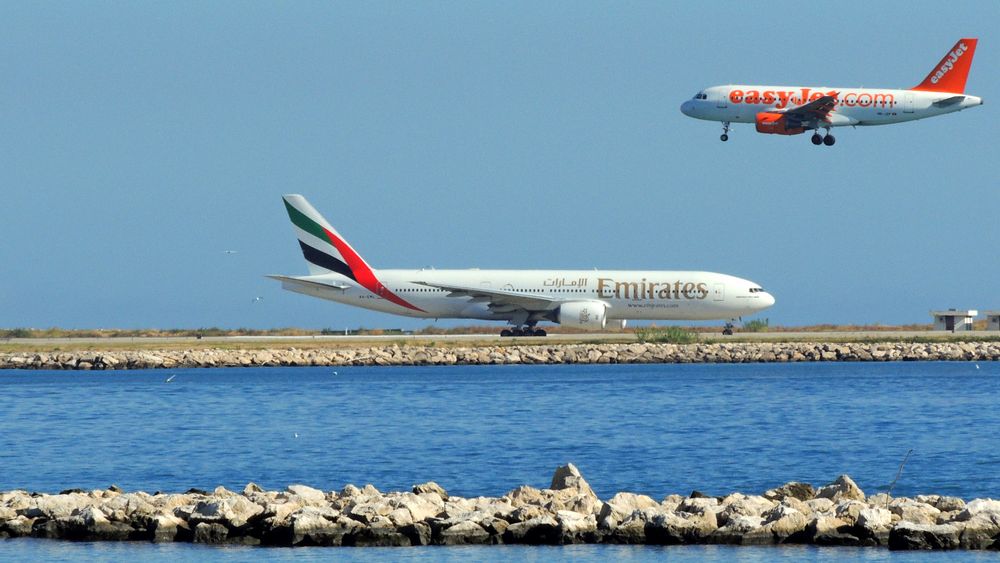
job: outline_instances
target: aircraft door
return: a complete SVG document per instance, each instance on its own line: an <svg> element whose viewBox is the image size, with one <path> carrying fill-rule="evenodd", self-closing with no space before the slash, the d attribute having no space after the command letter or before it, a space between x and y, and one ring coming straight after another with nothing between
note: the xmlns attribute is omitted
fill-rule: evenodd
<svg viewBox="0 0 1000 563"><path fill-rule="evenodd" d="M716 107L721 109L728 108L728 93L721 90L715 92L714 96L716 99Z"/></svg>
<svg viewBox="0 0 1000 563"><path fill-rule="evenodd" d="M904 95L904 113L914 113L914 97L912 92L906 92Z"/></svg>
<svg viewBox="0 0 1000 563"><path fill-rule="evenodd" d="M721 283L715 283L713 290L713 301L724 301L725 297L725 284Z"/></svg>

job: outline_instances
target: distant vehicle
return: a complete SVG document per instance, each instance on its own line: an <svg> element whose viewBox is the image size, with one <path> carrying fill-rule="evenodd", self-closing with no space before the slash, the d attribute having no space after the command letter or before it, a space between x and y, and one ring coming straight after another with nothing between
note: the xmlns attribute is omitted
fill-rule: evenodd
<svg viewBox="0 0 1000 563"><path fill-rule="evenodd" d="M495 270L373 269L320 214L302 195L284 195L283 199L310 273L306 276L270 275L287 290L376 311L419 318L453 318L506 321L514 327L502 331L501 336L545 336L545 331L535 327L541 320L588 329L603 329L610 321L624 327L627 320L733 320L773 306L775 299L754 282L723 274L693 271Z"/></svg>
<svg viewBox="0 0 1000 563"><path fill-rule="evenodd" d="M883 125L916 120L946 114L981 105L982 98L963 94L977 43L976 38L964 38L959 40L919 85L907 90L876 88L848 88L740 85L714 86L698 92L693 98L683 103L680 109L685 115L699 119L722 122L723 130L720 140L727 141L731 123L755 123L757 133L792 135L813 131L811 140L814 145L832 146L836 139L830 132L832 127ZM825 135L818 134L820 129L825 129Z"/></svg>

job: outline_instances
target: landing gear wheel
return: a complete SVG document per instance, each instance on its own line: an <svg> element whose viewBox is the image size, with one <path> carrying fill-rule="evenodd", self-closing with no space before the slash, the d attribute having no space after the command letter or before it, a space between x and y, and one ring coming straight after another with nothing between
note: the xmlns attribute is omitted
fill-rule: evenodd
<svg viewBox="0 0 1000 563"><path fill-rule="evenodd" d="M720 135L720 140L724 142L728 141L728 133L730 129L730 122L726 121L724 122L723 123L723 131L721 137Z"/></svg>
<svg viewBox="0 0 1000 563"><path fill-rule="evenodd" d="M724 133L720 136L720 140L724 142L728 141L728 135Z"/></svg>
<svg viewBox="0 0 1000 563"><path fill-rule="evenodd" d="M727 336L732 335L733 335L734 331L734 327L733 323L729 322L727 322L724 327L722 334Z"/></svg>
<svg viewBox="0 0 1000 563"><path fill-rule="evenodd" d="M548 334L547 333L544 329L537 329L533 331L533 336L538 337L544 337Z"/></svg>
<svg viewBox="0 0 1000 563"><path fill-rule="evenodd" d="M815 145L819 145L823 143L823 137L818 134L819 133L814 133L811 138L811 142Z"/></svg>
<svg viewBox="0 0 1000 563"><path fill-rule="evenodd" d="M503 329L500 334L501 337L509 337L513 336L513 334L511 330L507 329Z"/></svg>
<svg viewBox="0 0 1000 563"><path fill-rule="evenodd" d="M823 144L827 146L832 146L835 144L836 140L834 136L830 134L827 134L823 139Z"/></svg>

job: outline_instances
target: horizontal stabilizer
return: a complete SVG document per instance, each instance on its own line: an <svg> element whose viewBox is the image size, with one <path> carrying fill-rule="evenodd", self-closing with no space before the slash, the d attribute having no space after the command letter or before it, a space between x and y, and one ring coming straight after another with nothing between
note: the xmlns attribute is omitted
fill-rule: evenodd
<svg viewBox="0 0 1000 563"><path fill-rule="evenodd" d="M960 103L967 97L963 95L957 95L938 100L932 103L937 107L946 107Z"/></svg>
<svg viewBox="0 0 1000 563"><path fill-rule="evenodd" d="M314 290L333 290L344 291L353 287L346 284L336 282L332 283L323 282L296 277L279 275L267 275L266 277L282 282L284 288L292 290L301 289Z"/></svg>

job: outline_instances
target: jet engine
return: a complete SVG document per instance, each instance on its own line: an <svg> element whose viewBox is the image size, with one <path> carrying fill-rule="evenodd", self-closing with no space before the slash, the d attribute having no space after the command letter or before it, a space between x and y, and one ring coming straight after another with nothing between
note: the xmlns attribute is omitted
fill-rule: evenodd
<svg viewBox="0 0 1000 563"><path fill-rule="evenodd" d="M801 134L806 130L801 123L795 122L789 122L786 114L775 112L759 112L756 116L756 131L760 133L770 134L791 135Z"/></svg>
<svg viewBox="0 0 1000 563"><path fill-rule="evenodd" d="M582 328L603 329L606 325L606 311L607 307L605 303L598 301L575 301L562 304L558 307L557 322L562 325L571 326Z"/></svg>

